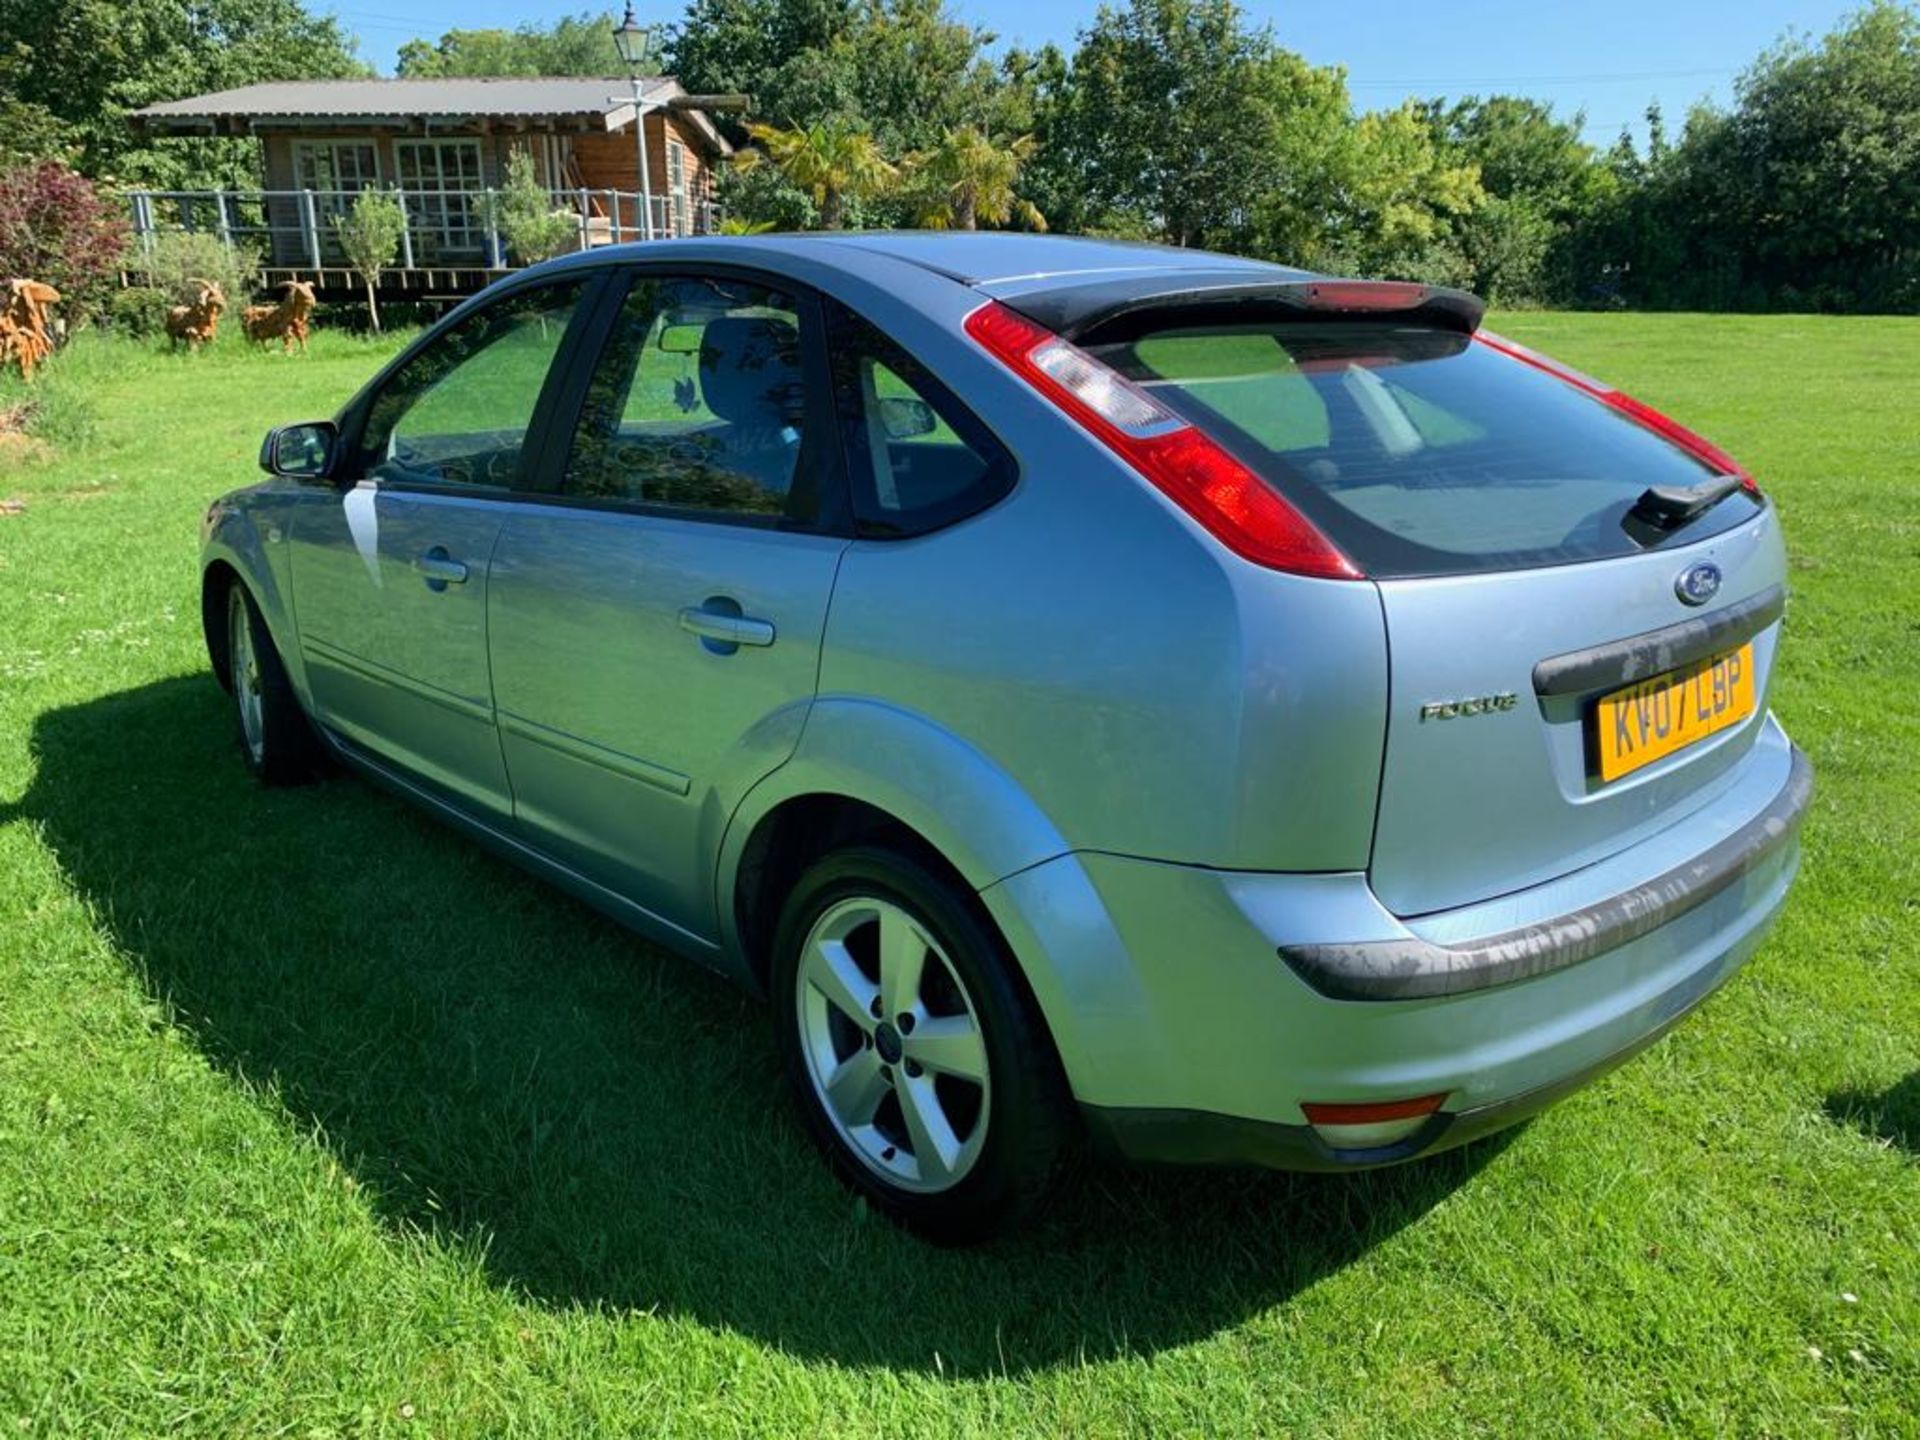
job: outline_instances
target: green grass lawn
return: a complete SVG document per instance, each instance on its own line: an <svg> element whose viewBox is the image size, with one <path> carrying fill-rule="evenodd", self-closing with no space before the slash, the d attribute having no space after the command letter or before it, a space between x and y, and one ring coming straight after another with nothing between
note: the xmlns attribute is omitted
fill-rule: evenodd
<svg viewBox="0 0 1920 1440"><path fill-rule="evenodd" d="M1754 466L1789 526L1795 596L1773 703L1820 773L1799 890L1760 956L1671 1039L1519 1132L1416 1167L1349 1178L1230 1173L1079 1173L1031 1234L972 1253L934 1252L859 1211L807 1149L780 1088L762 1009L352 779L270 794L245 780L199 639L195 526L209 497L247 481L266 425L330 412L391 347L323 334L304 360L228 347L195 358L76 344L48 380L67 439L55 460L1 470L0 517L0 1433L38 1435L1119 1434L1920 1435L1920 385L1920 320L1533 315L1504 317L1507 332L1624 386L1718 439Z"/></svg>

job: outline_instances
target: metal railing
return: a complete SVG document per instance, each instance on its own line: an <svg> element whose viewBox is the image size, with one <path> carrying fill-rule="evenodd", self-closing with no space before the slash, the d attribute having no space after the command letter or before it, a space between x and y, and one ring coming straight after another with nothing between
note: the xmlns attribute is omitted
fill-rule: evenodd
<svg viewBox="0 0 1920 1440"><path fill-rule="evenodd" d="M335 268L346 263L334 225L364 190L133 190L121 192L131 218L136 252L149 251L157 234L195 232L215 234L230 249L246 245L261 253L264 265L275 268ZM400 201L407 217L394 269L510 269L520 264L496 226L491 190L429 190L379 187ZM575 250L640 239L717 233L720 207L702 199L654 194L645 226L640 193L599 187L549 191L554 210L566 212L575 219Z"/></svg>

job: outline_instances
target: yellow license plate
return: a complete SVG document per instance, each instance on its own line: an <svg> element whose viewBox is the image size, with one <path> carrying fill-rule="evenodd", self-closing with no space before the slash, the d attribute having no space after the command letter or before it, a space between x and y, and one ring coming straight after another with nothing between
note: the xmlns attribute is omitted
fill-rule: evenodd
<svg viewBox="0 0 1920 1440"><path fill-rule="evenodd" d="M1600 778L1608 782L1656 761L1746 718L1755 708L1753 648L1751 643L1611 693L1599 699L1593 719Z"/></svg>

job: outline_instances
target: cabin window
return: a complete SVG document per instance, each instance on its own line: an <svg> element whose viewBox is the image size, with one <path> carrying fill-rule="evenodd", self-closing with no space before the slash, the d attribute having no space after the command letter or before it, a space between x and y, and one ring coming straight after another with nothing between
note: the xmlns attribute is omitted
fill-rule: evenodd
<svg viewBox="0 0 1920 1440"><path fill-rule="evenodd" d="M483 248L477 198L482 188L481 151L477 140L407 140L395 142L395 157L410 223L417 263L440 258L473 256Z"/></svg>
<svg viewBox="0 0 1920 1440"><path fill-rule="evenodd" d="M686 154L685 148L676 141L669 140L667 147L667 164L673 219L673 233L678 236L692 235L690 198L688 193Z"/></svg>
<svg viewBox="0 0 1920 1440"><path fill-rule="evenodd" d="M321 240L329 255L338 252L331 221L346 214L360 191L378 186L380 178L377 149L371 142L343 141L299 141L293 146L296 187L313 193Z"/></svg>

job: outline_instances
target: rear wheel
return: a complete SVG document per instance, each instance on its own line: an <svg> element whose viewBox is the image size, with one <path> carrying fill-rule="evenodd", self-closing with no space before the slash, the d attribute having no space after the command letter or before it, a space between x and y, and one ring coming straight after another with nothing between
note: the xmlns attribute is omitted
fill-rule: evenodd
<svg viewBox="0 0 1920 1440"><path fill-rule="evenodd" d="M889 1215L939 1244L977 1242L1013 1224L1046 1192L1066 1135L1067 1095L1049 1039L995 932L951 883L914 860L886 848L862 847L831 855L803 875L785 907L776 943L773 983L779 1048L811 1133L841 1178Z"/></svg>
<svg viewBox="0 0 1920 1440"><path fill-rule="evenodd" d="M322 761L318 743L298 702L270 634L243 583L230 585L227 602L227 631L228 687L234 699L237 737L248 768L259 779L270 785L302 784L315 776Z"/></svg>

